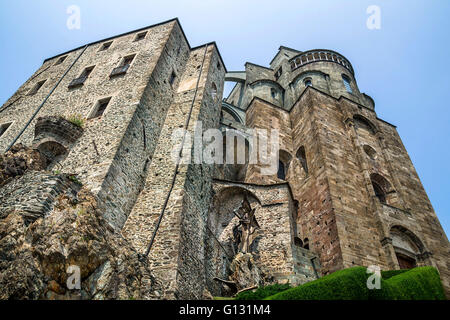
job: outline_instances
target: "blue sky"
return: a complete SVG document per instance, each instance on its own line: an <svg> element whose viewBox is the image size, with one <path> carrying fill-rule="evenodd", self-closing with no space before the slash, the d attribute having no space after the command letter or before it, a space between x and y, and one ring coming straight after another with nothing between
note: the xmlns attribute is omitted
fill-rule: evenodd
<svg viewBox="0 0 450 320"><path fill-rule="evenodd" d="M112 1L17 0L0 2L0 38L2 46L0 64L0 104L4 103L14 92L42 63L44 59L87 43L173 18L178 16L192 47L216 40L228 70L242 70L246 61L267 66L280 45L303 50L326 48L338 51L350 60L355 68L359 89L374 98L379 117L396 125L446 233L450 235L450 203L448 199L450 191L450 166L446 163L450 157L449 145L450 101L450 0L421 1L407 0L362 0L268 1L264 0L190 1ZM366 26L367 15L366 10L369 5L378 5L381 9L381 30L369 30ZM81 10L81 30L70 30L65 26L69 16L66 11L70 5L78 5Z"/></svg>

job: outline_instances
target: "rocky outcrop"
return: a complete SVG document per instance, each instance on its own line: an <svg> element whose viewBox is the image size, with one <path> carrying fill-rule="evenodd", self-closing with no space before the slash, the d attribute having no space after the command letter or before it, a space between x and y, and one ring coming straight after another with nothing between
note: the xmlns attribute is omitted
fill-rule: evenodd
<svg viewBox="0 0 450 320"><path fill-rule="evenodd" d="M10 206L8 210L0 208L0 263L0 299L158 299L162 293L159 285L152 276L150 270L145 261L141 261L138 254L122 236L111 229L97 208L97 198L88 190L80 186L76 188L67 183L65 188L59 189L61 193L55 196L54 202L46 214L36 215L32 220L22 206ZM11 184L25 176L20 177L20 173L24 173L28 176L43 173L29 170L38 168L39 152L22 147L21 151L3 157L7 163L2 162L2 173L7 183L0 189L0 195ZM76 269L80 271L80 286L72 286L67 284L76 284ZM21 163L18 167L22 171L15 171L13 175L8 168L17 168L9 163ZM71 180L69 175L58 175L63 181ZM16 160L16 156L25 160Z"/></svg>
<svg viewBox="0 0 450 320"><path fill-rule="evenodd" d="M0 154L0 187L6 184L11 181L15 177L21 176L27 171L45 170L47 164L47 160L39 151L24 147L22 144L17 144L12 147L8 152L4 154Z"/></svg>

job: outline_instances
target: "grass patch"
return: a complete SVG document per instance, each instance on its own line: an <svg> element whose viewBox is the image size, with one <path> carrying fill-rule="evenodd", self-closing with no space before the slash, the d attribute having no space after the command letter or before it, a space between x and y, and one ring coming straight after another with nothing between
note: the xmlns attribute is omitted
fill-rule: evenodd
<svg viewBox="0 0 450 320"><path fill-rule="evenodd" d="M68 121L78 127L83 128L85 124L85 120L82 116L78 114L73 114L75 115L71 115L67 118L67 122Z"/></svg>

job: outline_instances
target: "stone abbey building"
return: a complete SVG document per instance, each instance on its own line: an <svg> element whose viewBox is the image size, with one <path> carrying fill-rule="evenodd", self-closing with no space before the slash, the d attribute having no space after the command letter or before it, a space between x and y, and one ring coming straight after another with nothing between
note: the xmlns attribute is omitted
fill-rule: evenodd
<svg viewBox="0 0 450 320"><path fill-rule="evenodd" d="M153 276L161 285L160 297L172 299L201 299L208 295L229 294L248 287L275 282L301 284L344 268L375 265L384 270L430 265L438 269L447 294L450 288L450 262L449 243L395 127L377 116L373 99L359 90L352 65L343 55L328 49L301 51L281 46L268 67L246 62L244 71L227 71L215 42L191 48L178 21L174 19L142 29L86 45L49 59L17 91L0 109L0 149L11 152L18 143L38 151L45 157L45 171L30 171L16 181L9 179L0 187L0 218L12 210L27 212L27 224L51 216L58 195L70 189L76 194L78 188L58 180L61 175L70 174L96 197L99 210L109 230L124 241L149 267ZM191 133L200 119L204 128L219 128L223 133L232 132L245 141L246 155L254 147L247 129L279 130L278 171L272 175L261 174L264 164L246 162L239 164L178 164L172 161L174 129L185 128ZM221 99L225 80L236 83L229 96ZM69 121L75 114L85 120L81 127ZM98 277L104 276L104 265L94 271ZM226 142L224 150L237 148Z"/></svg>

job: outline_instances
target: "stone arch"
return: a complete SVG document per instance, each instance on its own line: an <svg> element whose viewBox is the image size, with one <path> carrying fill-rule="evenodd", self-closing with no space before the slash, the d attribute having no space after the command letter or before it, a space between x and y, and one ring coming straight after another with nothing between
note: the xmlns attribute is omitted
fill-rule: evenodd
<svg viewBox="0 0 450 320"><path fill-rule="evenodd" d="M382 204L383 203L388 204L389 200L389 195L395 192L392 188L391 183L385 178L381 175L377 173L372 173L370 176L371 181L375 192L375 194Z"/></svg>
<svg viewBox="0 0 450 320"><path fill-rule="evenodd" d="M419 262L422 258L422 254L426 251L423 242L412 232L406 228L402 226L398 225L393 225L390 230L390 237L392 240L392 245L399 265L401 269L407 269L412 268L417 266Z"/></svg>
<svg viewBox="0 0 450 320"><path fill-rule="evenodd" d="M222 112L224 112L230 115L234 121L238 122L243 125L244 125L244 121L243 120L236 111L235 111L230 107L228 105L222 104Z"/></svg>
<svg viewBox="0 0 450 320"><path fill-rule="evenodd" d="M247 198L252 208L258 210L261 206L261 201L254 193L241 186L231 186L221 190L214 196L208 217L208 236L205 249L206 262L208 269L212 275L207 281L209 289L218 293L223 289L211 278L216 277L222 279L228 279L228 270L233 259L239 251L237 243L235 242L236 228L239 224L239 218L235 215L233 211L238 209L242 204L244 198ZM255 248L258 246L258 242L255 238L250 247Z"/></svg>
<svg viewBox="0 0 450 320"><path fill-rule="evenodd" d="M377 127L369 120L363 116L358 114L357 114L353 116L355 127L357 129L363 129L371 133L372 134L376 134L378 131Z"/></svg>
<svg viewBox="0 0 450 320"><path fill-rule="evenodd" d="M48 139L40 143L36 148L38 150L44 155L47 161L47 168L51 168L55 166L56 164L60 162L67 156L68 152L67 148L57 141Z"/></svg>

